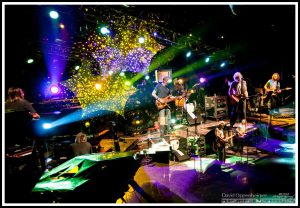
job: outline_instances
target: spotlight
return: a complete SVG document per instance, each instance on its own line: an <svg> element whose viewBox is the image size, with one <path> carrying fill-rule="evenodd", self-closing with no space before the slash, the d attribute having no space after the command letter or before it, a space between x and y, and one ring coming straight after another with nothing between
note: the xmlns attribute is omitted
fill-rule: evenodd
<svg viewBox="0 0 300 208"><path fill-rule="evenodd" d="M227 63L223 62L220 64L220 67L224 67L226 64Z"/></svg>
<svg viewBox="0 0 300 208"><path fill-rule="evenodd" d="M60 16L59 15L56 11L51 11L50 10L49 15L52 19L56 19Z"/></svg>
<svg viewBox="0 0 300 208"><path fill-rule="evenodd" d="M153 35L154 36L156 37L157 36L157 32L154 32Z"/></svg>
<svg viewBox="0 0 300 208"><path fill-rule="evenodd" d="M126 81L125 84L126 86L130 86L132 84L128 81Z"/></svg>
<svg viewBox="0 0 300 208"><path fill-rule="evenodd" d="M125 74L126 73L122 72L121 71L120 76L124 76Z"/></svg>
<svg viewBox="0 0 300 208"><path fill-rule="evenodd" d="M49 123L45 123L42 125L43 129L48 129L52 128L52 125Z"/></svg>
<svg viewBox="0 0 300 208"><path fill-rule="evenodd" d="M210 57L207 57L205 60L206 64L207 63L210 61Z"/></svg>
<svg viewBox="0 0 300 208"><path fill-rule="evenodd" d="M34 60L30 58L30 59L27 60L27 63L30 64L34 62Z"/></svg>
<svg viewBox="0 0 300 208"><path fill-rule="evenodd" d="M86 121L88 122L85 122L85 127L88 127L86 128L90 127L90 122Z"/></svg>
<svg viewBox="0 0 300 208"><path fill-rule="evenodd" d="M183 84L183 80L181 79L179 79L178 82L178 84Z"/></svg>
<svg viewBox="0 0 300 208"><path fill-rule="evenodd" d="M141 37L138 39L139 43L144 43L145 42L145 38L143 37Z"/></svg>
<svg viewBox="0 0 300 208"><path fill-rule="evenodd" d="M75 70L77 70L81 67L77 65L76 65L75 68Z"/></svg>
<svg viewBox="0 0 300 208"><path fill-rule="evenodd" d="M63 23L60 23L59 26L61 29L64 29L65 27Z"/></svg>
<svg viewBox="0 0 300 208"><path fill-rule="evenodd" d="M145 78L147 80L149 80L150 76L149 78L149 75L146 75Z"/></svg>
<svg viewBox="0 0 300 208"><path fill-rule="evenodd" d="M110 31L105 27L101 27L100 32L104 35L110 33Z"/></svg>
<svg viewBox="0 0 300 208"><path fill-rule="evenodd" d="M140 124L140 120L136 120L136 125L139 125Z"/></svg>
<svg viewBox="0 0 300 208"><path fill-rule="evenodd" d="M108 73L110 74L108 75L112 75L113 73L113 71L111 69Z"/></svg>
<svg viewBox="0 0 300 208"><path fill-rule="evenodd" d="M190 51L186 53L186 56L187 58L191 56L191 52Z"/></svg>
<svg viewBox="0 0 300 208"><path fill-rule="evenodd" d="M95 87L98 91L99 90L101 89L101 84L97 83L96 82Z"/></svg>
<svg viewBox="0 0 300 208"><path fill-rule="evenodd" d="M57 85L52 85L50 88L50 92L53 94L57 94L59 91L59 89Z"/></svg>
<svg viewBox="0 0 300 208"><path fill-rule="evenodd" d="M171 123L174 124L176 123L176 119L171 119Z"/></svg>
<svg viewBox="0 0 300 208"><path fill-rule="evenodd" d="M200 83L203 83L207 80L203 77L202 77L199 79Z"/></svg>

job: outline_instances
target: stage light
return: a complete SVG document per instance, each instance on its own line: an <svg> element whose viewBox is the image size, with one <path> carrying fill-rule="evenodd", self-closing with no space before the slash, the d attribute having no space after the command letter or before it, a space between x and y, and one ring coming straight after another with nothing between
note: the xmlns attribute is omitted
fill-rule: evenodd
<svg viewBox="0 0 300 208"><path fill-rule="evenodd" d="M171 119L171 123L174 124L176 123L176 119Z"/></svg>
<svg viewBox="0 0 300 208"><path fill-rule="evenodd" d="M121 71L120 76L124 76L125 74L126 73L122 72Z"/></svg>
<svg viewBox="0 0 300 208"><path fill-rule="evenodd" d="M63 23L60 23L59 26L61 29L64 29L65 27Z"/></svg>
<svg viewBox="0 0 300 208"><path fill-rule="evenodd" d="M110 74L108 75L112 75L113 73L113 71L111 69L108 73Z"/></svg>
<svg viewBox="0 0 300 208"><path fill-rule="evenodd" d="M111 32L105 27L101 27L100 30L100 31L103 35L108 34Z"/></svg>
<svg viewBox="0 0 300 208"><path fill-rule="evenodd" d="M53 94L57 94L59 91L59 89L57 85L52 85L50 88L50 92Z"/></svg>
<svg viewBox="0 0 300 208"><path fill-rule="evenodd" d="M86 121L88 122L85 122L85 127L88 127L86 128L90 127L90 122Z"/></svg>
<svg viewBox="0 0 300 208"><path fill-rule="evenodd" d="M96 82L95 87L98 91L99 90L101 89L101 84L97 83Z"/></svg>
<svg viewBox="0 0 300 208"><path fill-rule="evenodd" d="M183 84L183 80L181 79L179 79L178 82L179 84Z"/></svg>
<svg viewBox="0 0 300 208"><path fill-rule="evenodd" d="M61 111L54 111L53 114L57 114L55 115L61 114Z"/></svg>
<svg viewBox="0 0 300 208"><path fill-rule="evenodd" d="M30 59L27 60L27 63L30 64L34 62L34 60L30 58Z"/></svg>
<svg viewBox="0 0 300 208"><path fill-rule="evenodd" d="M146 75L145 78L147 80L149 80L150 76L149 78L149 75Z"/></svg>
<svg viewBox="0 0 300 208"><path fill-rule="evenodd" d="M45 123L42 125L43 129L48 129L52 128L52 125L49 123Z"/></svg>
<svg viewBox="0 0 300 208"><path fill-rule="evenodd" d="M77 65L76 65L75 68L75 70L77 70L81 67Z"/></svg>
<svg viewBox="0 0 300 208"><path fill-rule="evenodd" d="M207 63L210 61L210 57L207 57L205 60L206 64Z"/></svg>
<svg viewBox="0 0 300 208"><path fill-rule="evenodd" d="M223 62L220 64L220 67L224 67L226 64L227 63Z"/></svg>
<svg viewBox="0 0 300 208"><path fill-rule="evenodd" d="M135 123L137 124L135 125L137 125L141 124L140 123L139 119L138 121L137 119Z"/></svg>
<svg viewBox="0 0 300 208"><path fill-rule="evenodd" d="M157 37L157 32L155 32L154 31L153 36Z"/></svg>
<svg viewBox="0 0 300 208"><path fill-rule="evenodd" d="M206 79L202 77L199 79L200 83L204 83L206 80Z"/></svg>
<svg viewBox="0 0 300 208"><path fill-rule="evenodd" d="M50 11L49 14L52 19L57 19L59 16L59 14L55 11Z"/></svg>
<svg viewBox="0 0 300 208"><path fill-rule="evenodd" d="M132 84L128 81L126 81L125 84L126 86L130 86Z"/></svg>
<svg viewBox="0 0 300 208"><path fill-rule="evenodd" d="M186 56L187 58L191 56L191 52L190 51L186 53Z"/></svg>
<svg viewBox="0 0 300 208"><path fill-rule="evenodd" d="M145 42L145 38L144 37L140 37L138 40L138 42L142 44L143 43Z"/></svg>

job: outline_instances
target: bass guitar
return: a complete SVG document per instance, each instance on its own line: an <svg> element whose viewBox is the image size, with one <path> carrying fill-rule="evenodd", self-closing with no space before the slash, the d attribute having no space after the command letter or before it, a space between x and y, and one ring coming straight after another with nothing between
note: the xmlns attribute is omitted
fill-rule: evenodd
<svg viewBox="0 0 300 208"><path fill-rule="evenodd" d="M222 139L219 137L216 138L216 143L218 147L219 147L223 146L227 144L231 144L232 143L230 139L236 135L234 134L232 134L232 135L223 139Z"/></svg>
<svg viewBox="0 0 300 208"><path fill-rule="evenodd" d="M271 94L273 96L277 95L279 90L275 89L277 90L268 90L264 96L262 97L265 98L266 98L268 94ZM293 89L291 87L287 87L283 89L280 89L281 92L284 91Z"/></svg>
<svg viewBox="0 0 300 208"><path fill-rule="evenodd" d="M159 99L155 101L155 104L158 110L160 110L166 107L169 107L168 103L171 102L175 101L175 100L178 98L170 95L164 98L159 98Z"/></svg>

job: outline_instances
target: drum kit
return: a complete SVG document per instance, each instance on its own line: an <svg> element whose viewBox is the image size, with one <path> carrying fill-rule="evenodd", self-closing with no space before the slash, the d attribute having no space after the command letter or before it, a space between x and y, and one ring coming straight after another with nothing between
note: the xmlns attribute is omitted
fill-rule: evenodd
<svg viewBox="0 0 300 208"><path fill-rule="evenodd" d="M189 90L186 94L186 96L179 98L175 100L175 104L176 108L181 110L185 109L189 112L194 112L197 108L197 102L194 98L192 101L189 100L190 96L191 96L196 93L192 90Z"/></svg>

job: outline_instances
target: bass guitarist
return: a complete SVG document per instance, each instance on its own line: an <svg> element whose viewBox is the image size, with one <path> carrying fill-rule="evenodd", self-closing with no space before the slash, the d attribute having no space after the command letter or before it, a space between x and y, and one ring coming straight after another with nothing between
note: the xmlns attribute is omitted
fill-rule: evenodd
<svg viewBox="0 0 300 208"><path fill-rule="evenodd" d="M232 128L236 122L238 116L239 116L239 120L246 119L246 110L248 95L247 87L247 83L243 78L242 74L240 72L236 72L233 76L234 81L231 83L228 92L228 94L232 102L231 101L232 109L231 107L230 122L230 127Z"/></svg>
<svg viewBox="0 0 300 208"><path fill-rule="evenodd" d="M231 136L226 138L224 132L225 123L224 121L220 121L216 129L215 130L216 144L217 148L217 152L219 161L221 161L225 163L226 157L226 143L227 143L231 142L228 140L230 139L235 135L231 135Z"/></svg>
<svg viewBox="0 0 300 208"><path fill-rule="evenodd" d="M269 109L274 109L274 113L279 113L279 109L280 101L278 94L281 93L280 86L280 81L279 83L280 77L278 73L274 73L271 79L267 81L267 82L264 86L265 91L267 95L264 102L267 104Z"/></svg>
<svg viewBox="0 0 300 208"><path fill-rule="evenodd" d="M159 116L160 132L161 136L163 136L169 132L170 132L171 116L171 111L167 104L168 100L171 96L171 92L169 88L168 87L170 77L166 76L164 77L163 78L162 83L158 83L155 87L152 93L152 96L156 99L156 103L159 111Z"/></svg>

